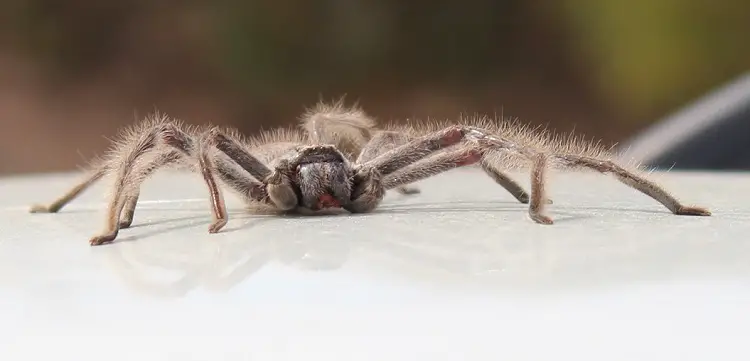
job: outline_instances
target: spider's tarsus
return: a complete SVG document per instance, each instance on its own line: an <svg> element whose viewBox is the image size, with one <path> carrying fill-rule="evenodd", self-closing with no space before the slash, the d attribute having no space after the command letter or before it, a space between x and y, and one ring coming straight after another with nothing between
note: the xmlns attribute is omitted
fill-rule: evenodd
<svg viewBox="0 0 750 361"><path fill-rule="evenodd" d="M419 188L406 186L400 186L402 187L397 187L396 190L400 193L406 195L412 195L421 193L421 191Z"/></svg>
<svg viewBox="0 0 750 361"><path fill-rule="evenodd" d="M218 233L227 223L227 219L216 219L209 227L208 232L211 233Z"/></svg>
<svg viewBox="0 0 750 361"><path fill-rule="evenodd" d="M538 213L535 213L529 212L529 217L535 222L539 224L547 225L551 225L555 222L549 217Z"/></svg>
<svg viewBox="0 0 750 361"><path fill-rule="evenodd" d="M529 202L529 197L527 193L526 195L522 195L517 198L518 201L523 204L528 204ZM548 205L553 204L554 204L552 200L550 199L546 199L545 198L544 203Z"/></svg>
<svg viewBox="0 0 750 361"><path fill-rule="evenodd" d="M48 206L40 204L35 204L30 207L29 212L32 213L56 213L57 211L56 209L52 209Z"/></svg>
<svg viewBox="0 0 750 361"><path fill-rule="evenodd" d="M116 231L115 233L97 236L91 238L89 242L91 246L97 246L106 244L111 243L113 242L117 235Z"/></svg>
<svg viewBox="0 0 750 361"><path fill-rule="evenodd" d="M710 216L712 215L711 211L705 208L700 207L688 206L682 206L674 212L676 215L699 216Z"/></svg>
<svg viewBox="0 0 750 361"><path fill-rule="evenodd" d="M118 224L118 228L121 229L125 229L129 228L132 224L132 219L123 219L125 220L121 220Z"/></svg>

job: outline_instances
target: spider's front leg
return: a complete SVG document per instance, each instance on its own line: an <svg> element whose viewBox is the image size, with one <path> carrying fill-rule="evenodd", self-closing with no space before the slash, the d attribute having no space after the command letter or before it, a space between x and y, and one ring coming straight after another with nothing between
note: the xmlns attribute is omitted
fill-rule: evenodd
<svg viewBox="0 0 750 361"><path fill-rule="evenodd" d="M217 149L243 170L242 174L234 174L234 180L235 188L240 187L248 188L252 194L258 194L253 197L256 201L269 201L281 210L288 210L296 207L298 200L289 180L292 167L288 162L283 162L272 171L268 166L264 164L255 157L239 142L227 136L218 129L214 128L207 133L202 144L204 144L201 154L202 171L207 180L214 207L224 208L223 203L220 199L220 190L216 187L209 184L213 177L214 161L219 159L210 155L211 148ZM217 222L221 223L221 219L226 217L226 211L219 212L215 211ZM213 232L217 231L224 225L216 227Z"/></svg>
<svg viewBox="0 0 750 361"><path fill-rule="evenodd" d="M213 128L203 134L199 142L197 155L200 172L208 189L212 216L213 220L208 229L209 233L217 233L228 223L228 214L222 191L218 184L216 174L226 183L231 186L247 199L262 202L268 197L266 184L258 180L267 178L271 173L267 166L253 156L237 141L228 137L217 128ZM242 169L238 170L227 162L232 162ZM228 158L228 160L221 157L216 150Z"/></svg>

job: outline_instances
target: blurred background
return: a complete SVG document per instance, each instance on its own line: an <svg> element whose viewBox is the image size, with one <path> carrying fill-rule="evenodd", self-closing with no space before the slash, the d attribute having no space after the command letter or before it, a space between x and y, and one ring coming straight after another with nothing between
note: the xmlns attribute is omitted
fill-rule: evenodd
<svg viewBox="0 0 750 361"><path fill-rule="evenodd" d="M153 0L0 0L0 174L72 170L107 147L108 139L121 127L157 109L193 124L209 123L234 126L246 133L295 122L301 112L321 99L331 100L346 94L349 101L356 101L381 122L404 118L455 117L463 113L498 113L563 132L574 130L611 144L628 138L648 125L750 69L750 1L618 0L445 0L423 1L370 0L157 1Z"/></svg>

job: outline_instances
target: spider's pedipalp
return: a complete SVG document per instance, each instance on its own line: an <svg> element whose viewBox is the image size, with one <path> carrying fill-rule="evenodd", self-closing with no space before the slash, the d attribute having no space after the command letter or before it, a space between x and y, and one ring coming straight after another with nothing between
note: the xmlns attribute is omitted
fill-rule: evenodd
<svg viewBox="0 0 750 361"><path fill-rule="evenodd" d="M354 213L365 213L370 212L376 208L385 196L386 188L383 183L380 173L372 167L360 167L355 173L352 179L354 184L352 189L351 202L343 206L348 211Z"/></svg>

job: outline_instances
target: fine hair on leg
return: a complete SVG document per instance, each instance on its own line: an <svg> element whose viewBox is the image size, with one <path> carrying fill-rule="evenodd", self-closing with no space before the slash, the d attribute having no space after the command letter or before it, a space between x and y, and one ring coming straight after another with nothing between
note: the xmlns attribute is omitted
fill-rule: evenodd
<svg viewBox="0 0 750 361"><path fill-rule="evenodd" d="M211 194L212 210L215 220L209 228L210 232L218 231L226 221L226 213L214 174L218 173L218 177L241 195L253 201L262 202L266 198L259 181L235 168L223 158L213 161L206 162L206 157L216 156L206 151L199 152L201 143L205 139L201 135L209 132L199 132L197 128L184 127L178 122L157 113L133 127L125 129L117 139L106 157L99 161L91 174L49 205L32 205L30 212L35 213L47 213L56 212L78 196L95 182L109 174L115 178L108 206L104 232L89 239L92 246L112 242L117 236L120 229L129 227L132 223L140 191L140 184L157 169L169 166L201 172ZM231 151L225 157L231 159L233 148L226 145L233 142L226 137L221 138L213 143ZM241 162L242 167L253 168Z"/></svg>
<svg viewBox="0 0 750 361"><path fill-rule="evenodd" d="M596 143L588 142L576 137L551 136L545 132L537 132L516 123L504 122L494 122L486 118L464 118L459 122L425 122L396 126L388 130L410 134L413 140L379 155L361 165L375 168L384 176L387 187L392 187L422 179L456 167L468 165L481 161L485 172L491 167L498 169L531 169L531 194L529 198L529 214L534 221L541 224L552 224L553 220L544 214L545 206L551 203L546 196L546 173L548 168L575 170L587 169L612 174L623 183L656 200L676 215L708 216L712 212L702 207L684 205L662 187L638 174L642 169L633 165L631 170L614 162L615 155ZM448 155L433 156L441 151ZM513 193L513 189L519 189L512 186L506 189ZM493 177L502 186L505 179L498 181ZM457 147L457 152L447 151ZM522 201L525 197L521 195L517 199Z"/></svg>

